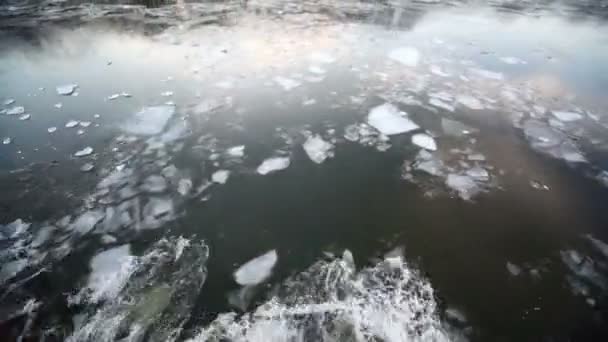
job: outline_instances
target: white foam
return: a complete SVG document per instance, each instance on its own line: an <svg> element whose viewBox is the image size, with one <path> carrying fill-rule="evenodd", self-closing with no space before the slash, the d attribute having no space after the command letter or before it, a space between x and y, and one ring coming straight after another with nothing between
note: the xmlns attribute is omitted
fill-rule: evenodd
<svg viewBox="0 0 608 342"><path fill-rule="evenodd" d="M227 181L230 175L230 171L228 170L218 170L212 174L211 179L214 183L223 184L225 184Z"/></svg>
<svg viewBox="0 0 608 342"><path fill-rule="evenodd" d="M125 123L122 127L122 129L129 133L139 135L152 135L160 133L164 128L169 120L175 114L175 107L164 105L162 106L158 106L144 107Z"/></svg>
<svg viewBox="0 0 608 342"><path fill-rule="evenodd" d="M300 86L302 83L289 78L284 77L280 76L276 76L273 80L286 91L289 91L295 88Z"/></svg>
<svg viewBox="0 0 608 342"><path fill-rule="evenodd" d="M234 278L237 283L241 285L255 285L260 283L267 279L271 274L274 267L278 259L278 255L275 249L270 251L247 262L239 267L234 273Z"/></svg>
<svg viewBox="0 0 608 342"><path fill-rule="evenodd" d="M437 150L437 146L435 141L432 137L427 134L424 134L420 133L418 134L414 134L411 138L412 143L422 148L433 151Z"/></svg>
<svg viewBox="0 0 608 342"><path fill-rule="evenodd" d="M321 136L317 135L309 137L303 145L303 148L311 160L315 163L319 164L323 162L328 158L333 156L333 144L324 140Z"/></svg>
<svg viewBox="0 0 608 342"><path fill-rule="evenodd" d="M88 289L87 293L88 301L95 303L104 300L112 300L117 296L126 284L128 279L134 271L136 267L136 258L131 255L129 243L102 252L93 257L90 264L91 272L89 276L86 288Z"/></svg>
<svg viewBox="0 0 608 342"><path fill-rule="evenodd" d="M78 86L77 84L67 84L65 85L57 86L56 89L58 95L68 96L73 94Z"/></svg>
<svg viewBox="0 0 608 342"><path fill-rule="evenodd" d="M389 54L389 58L409 67L415 67L418 65L420 58L420 53L417 48L411 47L403 47L392 50Z"/></svg>
<svg viewBox="0 0 608 342"><path fill-rule="evenodd" d="M368 115L367 120L368 124L375 128L383 134L386 135L393 135L405 133L419 128L420 127L404 115L407 113L402 112L395 106L389 103L385 103L371 109Z"/></svg>
<svg viewBox="0 0 608 342"><path fill-rule="evenodd" d="M282 170L288 168L290 164L290 157L274 157L266 159L258 166L257 171L259 174L264 175L274 172Z"/></svg>
<svg viewBox="0 0 608 342"><path fill-rule="evenodd" d="M552 114L559 120L563 122L570 122L579 120L583 118L583 115L579 113L574 112L562 111L552 111Z"/></svg>

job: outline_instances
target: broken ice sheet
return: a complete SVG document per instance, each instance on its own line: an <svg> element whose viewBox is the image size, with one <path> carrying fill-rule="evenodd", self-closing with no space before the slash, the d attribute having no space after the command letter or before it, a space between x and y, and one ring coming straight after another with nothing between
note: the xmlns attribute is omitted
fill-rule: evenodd
<svg viewBox="0 0 608 342"><path fill-rule="evenodd" d="M271 274L274 267L278 259L278 256L276 250L272 250L247 262L238 268L234 273L234 280L240 285L255 285L260 283L267 279Z"/></svg>
<svg viewBox="0 0 608 342"><path fill-rule="evenodd" d="M289 91L301 85L301 82L296 81L292 79L280 76L276 76L273 80L277 84L282 87L285 91Z"/></svg>
<svg viewBox="0 0 608 342"><path fill-rule="evenodd" d="M180 195L184 196L188 195L191 191L193 184L191 179L183 178L178 181L178 184L177 191Z"/></svg>
<svg viewBox="0 0 608 342"><path fill-rule="evenodd" d="M420 53L416 48L412 47L403 47L392 50L389 54L389 58L409 67L417 67L420 57Z"/></svg>
<svg viewBox="0 0 608 342"><path fill-rule="evenodd" d="M230 172L229 170L219 170L212 174L211 179L214 183L223 184L225 184L229 178Z"/></svg>
<svg viewBox="0 0 608 342"><path fill-rule="evenodd" d="M129 133L139 135L153 135L162 132L168 121L175 113L175 106L165 106L158 106L144 107L125 123L122 127L122 129Z"/></svg>
<svg viewBox="0 0 608 342"><path fill-rule="evenodd" d="M262 163L257 169L257 172L262 175L265 175L277 171L285 169L290 166L290 161L289 157L273 157L265 160Z"/></svg>
<svg viewBox="0 0 608 342"><path fill-rule="evenodd" d="M114 94L110 95L105 99L112 101L110 100L114 100L120 97L120 95L116 93Z"/></svg>
<svg viewBox="0 0 608 342"><path fill-rule="evenodd" d="M76 157L80 157L87 156L93 153L93 148L89 146L83 149L76 152L75 152L74 156Z"/></svg>
<svg viewBox="0 0 608 342"><path fill-rule="evenodd" d="M333 144L324 140L321 136L317 135L309 137L303 145L305 151L311 160L315 163L320 164L328 158L333 156Z"/></svg>
<svg viewBox="0 0 608 342"><path fill-rule="evenodd" d="M520 275L522 271L520 267L510 262L506 262L506 267L509 273L513 276L518 276Z"/></svg>
<svg viewBox="0 0 608 342"><path fill-rule="evenodd" d="M408 115L401 111L395 106L389 103L385 103L371 109L368 115L367 120L368 124L375 128L383 134L386 135L394 135L408 132L419 128L420 127L404 115Z"/></svg>
<svg viewBox="0 0 608 342"><path fill-rule="evenodd" d="M73 94L78 86L77 84L67 84L65 85L57 86L56 89L58 95L68 96Z"/></svg>
<svg viewBox="0 0 608 342"><path fill-rule="evenodd" d="M430 135L421 133L419 134L414 134L411 139L413 144L414 144L422 148L433 151L437 150L437 146L435 140Z"/></svg>

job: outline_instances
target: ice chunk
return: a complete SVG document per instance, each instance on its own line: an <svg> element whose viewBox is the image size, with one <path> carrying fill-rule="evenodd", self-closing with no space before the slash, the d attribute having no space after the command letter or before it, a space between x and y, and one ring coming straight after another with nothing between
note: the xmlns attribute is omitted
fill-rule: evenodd
<svg viewBox="0 0 608 342"><path fill-rule="evenodd" d="M440 99L439 98L431 97L428 102L433 106L444 109L448 111L452 112L456 109L452 105L447 103Z"/></svg>
<svg viewBox="0 0 608 342"><path fill-rule="evenodd" d="M433 156L429 159L419 159L414 166L415 169L421 171L425 172L433 176L441 176L443 173L444 164L441 160Z"/></svg>
<svg viewBox="0 0 608 342"><path fill-rule="evenodd" d="M141 187L142 190L151 193L159 193L164 192L167 188L167 183L164 177L163 177L159 175L152 175L148 177L147 177Z"/></svg>
<svg viewBox="0 0 608 342"><path fill-rule="evenodd" d="M182 255L185 248L190 246L190 240L186 239L181 236L177 239L175 249L176 249L175 254L175 261L177 261Z"/></svg>
<svg viewBox="0 0 608 342"><path fill-rule="evenodd" d="M47 130L48 133L53 133L57 131L57 127L49 127Z"/></svg>
<svg viewBox="0 0 608 342"><path fill-rule="evenodd" d="M93 153L93 148L89 146L83 149L78 151L75 153L74 154L75 157L80 157L87 156Z"/></svg>
<svg viewBox="0 0 608 342"><path fill-rule="evenodd" d="M175 114L175 107L173 106L162 105L162 106L143 107L139 112L135 113L133 118L129 119L121 128L129 133L139 135L153 135L162 132L168 121Z"/></svg>
<svg viewBox="0 0 608 342"><path fill-rule="evenodd" d="M420 54L417 48L411 47L403 47L392 50L389 54L389 58L409 67L416 67L418 64L420 58Z"/></svg>
<svg viewBox="0 0 608 342"><path fill-rule="evenodd" d="M189 194L193 186L192 180L184 178L183 178L178 181L178 184L177 191L180 195L185 196Z"/></svg>
<svg viewBox="0 0 608 342"><path fill-rule="evenodd" d="M227 181L230 175L230 171L228 170L219 170L212 174L211 179L214 182L220 184L225 184Z"/></svg>
<svg viewBox="0 0 608 342"><path fill-rule="evenodd" d="M54 103L54 107L57 109L61 109L63 106L64 105L60 102L55 104Z"/></svg>
<svg viewBox="0 0 608 342"><path fill-rule="evenodd" d="M13 140L9 137L5 137L4 139L3 137L2 143L5 145L7 145L11 143L12 141Z"/></svg>
<svg viewBox="0 0 608 342"><path fill-rule="evenodd" d="M111 101L112 100L118 99L120 96L120 94L116 93L115 94L109 95L106 99Z"/></svg>
<svg viewBox="0 0 608 342"><path fill-rule="evenodd" d="M465 175L455 174L448 174L445 182L446 186L456 191L461 198L465 200L469 200L480 191L480 189L476 182L470 177Z"/></svg>
<svg viewBox="0 0 608 342"><path fill-rule="evenodd" d="M533 120L528 120L524 122L523 127L525 135L531 140L533 147L539 147L544 148L553 147L559 145L564 137L560 134L543 123L539 121Z"/></svg>
<svg viewBox="0 0 608 342"><path fill-rule="evenodd" d="M12 104L15 103L15 100L11 98L10 98L8 99L7 99L3 101L3 105L7 106Z"/></svg>
<svg viewBox="0 0 608 342"><path fill-rule="evenodd" d="M502 57L498 59L504 63L513 65L520 64L527 64L527 62L519 58L515 57Z"/></svg>
<svg viewBox="0 0 608 342"><path fill-rule="evenodd" d="M20 116L19 119L19 120L23 121L28 120L32 117L31 116L30 114L24 114Z"/></svg>
<svg viewBox="0 0 608 342"><path fill-rule="evenodd" d="M273 157L265 160L262 163L257 169L257 172L262 175L265 175L277 171L285 169L290 166L290 161L289 157Z"/></svg>
<svg viewBox="0 0 608 342"><path fill-rule="evenodd" d="M400 112L397 107L389 103L385 103L371 109L368 115L367 120L368 124L372 126L385 135L392 135L404 133L417 129L420 127L405 116L405 112Z"/></svg>
<svg viewBox="0 0 608 342"><path fill-rule="evenodd" d="M117 297L126 284L129 278L136 268L136 257L132 256L129 243L102 252L93 257L90 264L91 272L88 278L86 289L89 295L89 301L95 303L104 300L111 300Z"/></svg>
<svg viewBox="0 0 608 342"><path fill-rule="evenodd" d="M522 271L520 267L510 262L506 262L506 267L508 271L511 275L516 276L520 275Z"/></svg>
<svg viewBox="0 0 608 342"><path fill-rule="evenodd" d="M78 125L78 121L74 120L71 120L69 121L65 124L66 129L67 128L72 128L77 126Z"/></svg>
<svg viewBox="0 0 608 342"><path fill-rule="evenodd" d="M483 154L477 153L473 154L471 154L467 156L467 159L471 161L485 161L486 159L486 158Z"/></svg>
<svg viewBox="0 0 608 342"><path fill-rule="evenodd" d="M575 121L579 120L583 118L583 115L575 112L559 111L552 111L552 114L559 120L563 122L568 122Z"/></svg>
<svg viewBox="0 0 608 342"><path fill-rule="evenodd" d="M245 145L239 145L230 148L226 150L226 153L230 156L236 158L240 158L244 156Z"/></svg>
<svg viewBox="0 0 608 342"><path fill-rule="evenodd" d="M296 81L285 77L279 76L278 76L273 79L275 83L276 83L282 87L285 91L288 91L293 89L301 85L301 82Z"/></svg>
<svg viewBox="0 0 608 342"><path fill-rule="evenodd" d="M237 283L241 285L255 285L261 283L269 277L278 259L278 256L276 250L272 250L249 261L238 268L234 273L234 278Z"/></svg>
<svg viewBox="0 0 608 342"><path fill-rule="evenodd" d="M503 80L505 76L501 73L487 70L483 69L472 68L468 70L473 74L478 76L481 77L494 80Z"/></svg>
<svg viewBox="0 0 608 342"><path fill-rule="evenodd" d="M82 165L80 169L83 172L89 172L93 170L94 168L94 164L90 163L86 163Z"/></svg>
<svg viewBox="0 0 608 342"><path fill-rule="evenodd" d="M437 150L437 146L435 140L430 136L429 135L420 133L421 134L414 134L411 138L412 143L422 148L433 151Z"/></svg>
<svg viewBox="0 0 608 342"><path fill-rule="evenodd" d="M21 115L25 113L25 108L22 106L16 106L6 110L6 115Z"/></svg>
<svg viewBox="0 0 608 342"><path fill-rule="evenodd" d="M100 239L103 244L112 244L117 242L117 239L113 236L109 234L103 234Z"/></svg>
<svg viewBox="0 0 608 342"><path fill-rule="evenodd" d="M329 157L334 156L332 151L334 146L330 143L322 139L322 137L318 135L314 135L309 137L303 145L304 150L312 161L318 164L322 163L324 161Z"/></svg>
<svg viewBox="0 0 608 342"><path fill-rule="evenodd" d="M81 127L85 127L85 128L90 126L91 124L91 122L89 121L80 121L79 124Z"/></svg>
<svg viewBox="0 0 608 342"><path fill-rule="evenodd" d="M480 100L472 96L468 95L460 95L456 97L456 101L461 104L471 109L476 110L480 110L484 109L484 107Z"/></svg>
<svg viewBox="0 0 608 342"><path fill-rule="evenodd" d="M86 234L92 230L98 222L100 222L105 216L103 212L99 210L91 210L85 212L75 219L75 221L70 225L68 229L83 235Z"/></svg>
<svg viewBox="0 0 608 342"><path fill-rule="evenodd" d="M67 84L65 85L57 86L56 89L58 95L68 96L73 94L78 86L77 84Z"/></svg>
<svg viewBox="0 0 608 342"><path fill-rule="evenodd" d="M465 173L472 178L479 181L485 181L489 179L489 174L487 170L481 167L475 167L468 169Z"/></svg>

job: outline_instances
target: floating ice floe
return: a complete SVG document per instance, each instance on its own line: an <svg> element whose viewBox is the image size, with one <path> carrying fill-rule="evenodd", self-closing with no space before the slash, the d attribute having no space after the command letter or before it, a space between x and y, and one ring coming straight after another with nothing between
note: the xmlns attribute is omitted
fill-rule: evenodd
<svg viewBox="0 0 608 342"><path fill-rule="evenodd" d="M83 172L89 172L93 170L94 168L94 164L90 163L86 163L82 165L80 169Z"/></svg>
<svg viewBox="0 0 608 342"><path fill-rule="evenodd" d="M401 111L395 106L389 103L385 103L371 109L368 115L367 120L368 124L376 129L385 135L394 135L408 132L419 128L420 127L404 115L408 115Z"/></svg>
<svg viewBox="0 0 608 342"><path fill-rule="evenodd" d="M292 79L280 76L277 76L273 78L273 79L275 83L282 87L285 91L289 91L301 85L301 82L296 81Z"/></svg>
<svg viewBox="0 0 608 342"><path fill-rule="evenodd" d="M461 104L471 109L476 110L480 110L484 109L484 106L479 99L469 95L459 95L456 97L456 101Z"/></svg>
<svg viewBox="0 0 608 342"><path fill-rule="evenodd" d="M226 152L230 157L239 158L240 158L244 157L245 153L244 154L245 149L245 145L239 145L227 149Z"/></svg>
<svg viewBox="0 0 608 342"><path fill-rule="evenodd" d="M585 237L594 247L598 251L602 254L604 255L604 257L608 258L608 244L605 243L600 240L595 238L591 235L587 234Z"/></svg>
<svg viewBox="0 0 608 342"><path fill-rule="evenodd" d="M168 121L175 114L175 107L163 105L164 106L158 106L144 107L138 112L122 126L122 129L129 133L139 135L154 135L162 132Z"/></svg>
<svg viewBox="0 0 608 342"><path fill-rule="evenodd" d="M60 102L55 104L54 103L54 107L57 109L61 109L63 106L64 105Z"/></svg>
<svg viewBox="0 0 608 342"><path fill-rule="evenodd" d="M80 157L87 156L93 153L93 148L89 146L83 149L76 152L74 154L75 157Z"/></svg>
<svg viewBox="0 0 608 342"><path fill-rule="evenodd" d="M7 99L6 98L3 102L3 105L7 106L12 104L15 103L15 100L11 98Z"/></svg>
<svg viewBox="0 0 608 342"><path fill-rule="evenodd" d="M78 86L77 84L65 84L67 85L63 85L56 87L56 91L58 95L68 96L73 94Z"/></svg>
<svg viewBox="0 0 608 342"><path fill-rule="evenodd" d="M457 192L460 197L465 200L469 200L481 191L479 186L472 177L466 175L456 174L448 174L445 183L447 187Z"/></svg>
<svg viewBox="0 0 608 342"><path fill-rule="evenodd" d="M230 175L230 171L228 170L218 170L212 174L211 179L214 183L223 184L225 184L227 181Z"/></svg>
<svg viewBox="0 0 608 342"><path fill-rule="evenodd" d="M111 101L119 98L120 96L120 94L116 93L115 94L109 95L106 99Z"/></svg>
<svg viewBox="0 0 608 342"><path fill-rule="evenodd" d="M234 278L237 283L241 285L256 285L264 281L270 276L275 265L278 259L278 255L275 249L270 251L247 262L238 268L234 273Z"/></svg>
<svg viewBox="0 0 608 342"><path fill-rule="evenodd" d="M416 162L413 167L417 170L425 172L432 176L438 177L443 175L445 166L441 160L432 154L425 150L421 150L418 154L416 158Z"/></svg>
<svg viewBox="0 0 608 342"><path fill-rule="evenodd" d="M3 137L2 143L5 145L11 144L12 140L10 137L5 137L4 139Z"/></svg>
<svg viewBox="0 0 608 342"><path fill-rule="evenodd" d="M3 285L7 281L13 278L22 271L28 266L28 259L24 258L19 259L4 263L0 268L0 285Z"/></svg>
<svg viewBox="0 0 608 342"><path fill-rule="evenodd" d="M185 196L187 196L191 191L193 186L192 179L183 178L178 181L177 191L180 195Z"/></svg>
<svg viewBox="0 0 608 342"><path fill-rule="evenodd" d="M321 136L317 135L313 135L308 138L303 145L305 151L311 160L315 163L319 164L323 162L328 158L333 156L333 144L324 140Z"/></svg>
<svg viewBox="0 0 608 342"><path fill-rule="evenodd" d="M560 111L552 111L552 114L559 120L563 122L570 122L579 120L583 118L583 115L579 113L574 112Z"/></svg>
<svg viewBox="0 0 608 342"><path fill-rule="evenodd" d="M507 271L513 276L518 276L520 275L522 271L520 267L510 262L507 262L506 265Z"/></svg>
<svg viewBox="0 0 608 342"><path fill-rule="evenodd" d="M161 227L165 223L173 219L174 207L173 201L169 198L159 197L154 197L149 199L146 205L144 206L143 211L144 218L143 222L144 228L154 229Z"/></svg>
<svg viewBox="0 0 608 342"><path fill-rule="evenodd" d="M53 133L57 131L57 127L49 127L48 129L47 127L47 132L49 133Z"/></svg>
<svg viewBox="0 0 608 342"><path fill-rule="evenodd" d="M427 134L423 134L422 133L418 134L414 134L411 138L412 143L422 148L433 151L437 150L437 146L435 141L432 137Z"/></svg>
<svg viewBox="0 0 608 342"><path fill-rule="evenodd" d="M66 129L67 128L72 128L77 126L78 125L78 121L74 120L71 120L69 121L65 124Z"/></svg>
<svg viewBox="0 0 608 342"><path fill-rule="evenodd" d="M288 168L290 164L290 157L273 157L265 160L258 166L257 171L259 174L264 175L277 171L279 171Z"/></svg>
<svg viewBox="0 0 608 342"><path fill-rule="evenodd" d="M420 53L417 48L411 47L403 47L392 50L389 54L389 58L409 67L417 67L420 57Z"/></svg>
<svg viewBox="0 0 608 342"><path fill-rule="evenodd" d="M26 222L21 219L17 219L12 222L6 225L0 225L0 240L7 238L15 238L21 235L27 231L32 224Z"/></svg>
<svg viewBox="0 0 608 342"><path fill-rule="evenodd" d="M19 120L23 121L28 120L32 117L31 116L30 114L24 114L20 116L19 119Z"/></svg>
<svg viewBox="0 0 608 342"><path fill-rule="evenodd" d="M90 126L91 124L91 122L89 121L80 121L79 124L81 127L85 127L85 128Z"/></svg>
<svg viewBox="0 0 608 342"><path fill-rule="evenodd" d="M22 106L16 106L6 110L6 115L21 115L25 113L25 108Z"/></svg>
<svg viewBox="0 0 608 342"><path fill-rule="evenodd" d="M587 162L586 158L574 143L563 133L542 122L531 119L525 121L523 124L524 133L529 141L532 148L548 154L554 157L554 158L563 159L569 162L578 163L582 163Z"/></svg>

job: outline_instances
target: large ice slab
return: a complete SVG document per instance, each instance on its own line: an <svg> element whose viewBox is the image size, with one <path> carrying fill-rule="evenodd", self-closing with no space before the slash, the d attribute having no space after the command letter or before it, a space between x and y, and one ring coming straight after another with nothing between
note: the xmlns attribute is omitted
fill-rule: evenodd
<svg viewBox="0 0 608 342"><path fill-rule="evenodd" d="M234 278L237 283L241 285L255 285L261 283L269 277L278 259L278 256L276 250L272 250L247 262L238 268L234 273Z"/></svg>
<svg viewBox="0 0 608 342"><path fill-rule="evenodd" d="M367 119L368 124L372 126L385 135L394 135L408 132L419 128L419 126L408 118L404 116L406 114L400 111L397 107L390 103L386 103L370 109Z"/></svg>
<svg viewBox="0 0 608 342"><path fill-rule="evenodd" d="M121 127L128 133L139 135L153 135L162 132L168 121L175 113L175 106L162 105L164 106L156 106L144 107L138 112Z"/></svg>

